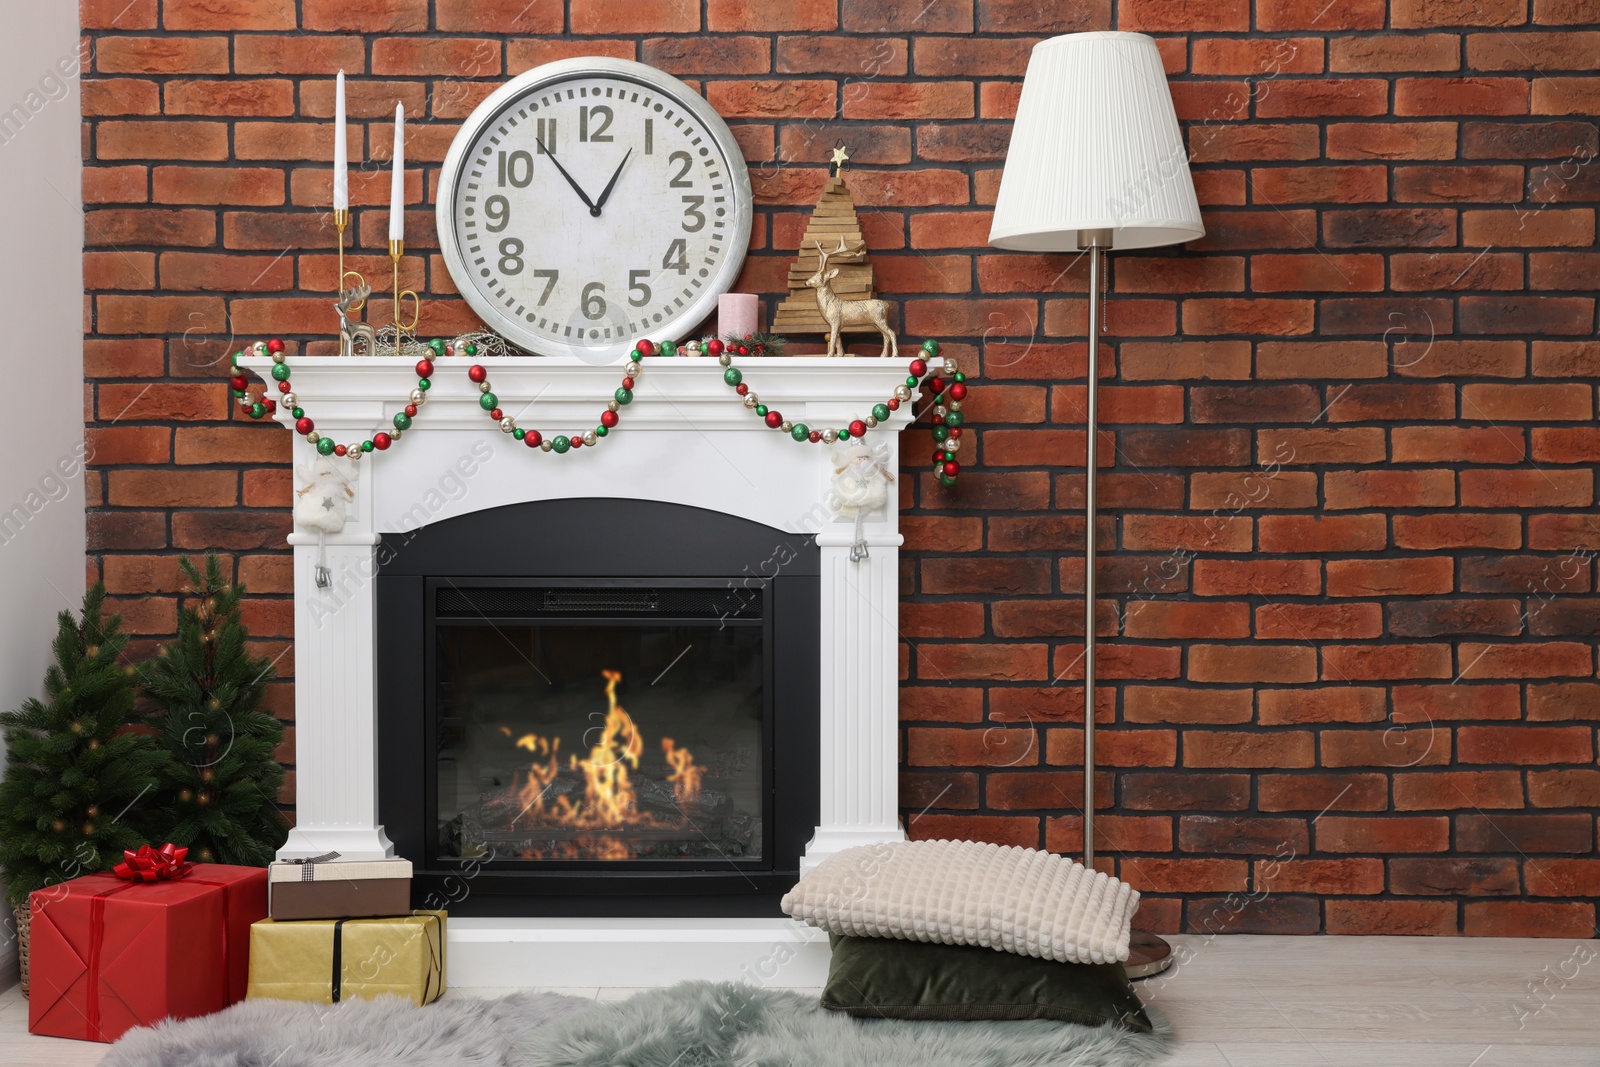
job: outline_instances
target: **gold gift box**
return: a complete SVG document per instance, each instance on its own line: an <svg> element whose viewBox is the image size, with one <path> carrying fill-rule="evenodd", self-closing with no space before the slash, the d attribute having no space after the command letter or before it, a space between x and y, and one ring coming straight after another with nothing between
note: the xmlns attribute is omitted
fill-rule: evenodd
<svg viewBox="0 0 1600 1067"><path fill-rule="evenodd" d="M260 920L251 926L248 997L334 1003L354 997L371 999L386 994L400 995L420 1006L437 999L445 989L445 911L419 911L407 916L389 918L288 921Z"/></svg>

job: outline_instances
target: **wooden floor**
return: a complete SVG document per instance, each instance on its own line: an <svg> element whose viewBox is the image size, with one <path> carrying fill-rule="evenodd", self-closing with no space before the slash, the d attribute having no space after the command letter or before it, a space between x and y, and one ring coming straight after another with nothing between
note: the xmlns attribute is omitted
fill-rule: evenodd
<svg viewBox="0 0 1600 1067"><path fill-rule="evenodd" d="M1213 938L1173 937L1180 963L1172 971L1137 985L1147 1004L1176 1025L1180 1049L1163 1067L1600 1067L1600 941L1499 939L1226 936ZM31 1036L26 1033L27 1004L14 987L0 996L0 1065L7 1067L73 1067L98 1063L107 1046ZM636 990L610 988L559 991L608 1000L628 996ZM498 996L510 990L451 990L450 996Z"/></svg>

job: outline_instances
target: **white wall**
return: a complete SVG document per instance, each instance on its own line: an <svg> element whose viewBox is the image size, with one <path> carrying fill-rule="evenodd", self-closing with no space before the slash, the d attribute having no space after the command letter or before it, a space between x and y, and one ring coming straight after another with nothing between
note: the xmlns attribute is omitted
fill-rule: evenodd
<svg viewBox="0 0 1600 1067"><path fill-rule="evenodd" d="M8 4L0 64L0 306L7 308L6 341L0 345L0 361L8 388L0 390L0 422L6 447L0 467L0 707L13 708L25 697L37 694L49 656L55 613L80 602L84 581L84 509L82 447L82 217L80 183L80 112L77 3ZM8 915L0 945L0 988L10 984L15 972L15 947Z"/></svg>

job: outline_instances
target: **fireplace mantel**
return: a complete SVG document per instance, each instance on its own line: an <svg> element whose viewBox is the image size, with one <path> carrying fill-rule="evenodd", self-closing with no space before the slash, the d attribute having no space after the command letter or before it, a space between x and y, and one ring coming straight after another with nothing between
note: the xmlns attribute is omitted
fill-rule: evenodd
<svg viewBox="0 0 1600 1067"><path fill-rule="evenodd" d="M714 358L648 358L618 428L595 448L561 455L529 449L498 429L478 404L479 390L467 377L468 359L437 359L428 399L412 428L387 452L363 458L345 526L338 534L295 533L296 825L280 855L289 859L336 851L350 859L392 855L393 847L378 820L373 579L381 535L407 533L425 524L511 503L598 496L672 502L740 516L788 533L815 533L821 557L821 817L801 862L804 870L846 846L903 840L897 809L898 492L863 524L870 557L853 563L854 517L831 510L830 446L802 444L768 427L727 388ZM653 944L696 939L696 929L713 930L720 951L700 954L703 963L670 963L683 953L663 954L658 978L725 977L733 961L758 962L811 946L809 981L816 964L814 942L785 920L708 925L636 920L613 927L600 921L476 920L451 926L451 958L456 980L504 983L522 972L514 946L535 946L548 961L574 945L572 983L545 976L538 984L584 984L583 968L596 965L575 939L598 937L628 957ZM838 426L865 415L905 380L907 359L797 357L740 360L748 384L769 407L813 427ZM416 382L413 358L293 357L293 387L320 433L346 444L389 428ZM547 436L592 428L621 379L621 367L566 358L508 357L482 360L503 409ZM911 420L907 404L867 436L887 448L890 470L899 470L898 432ZM297 485L318 455L296 435ZM537 553L542 539L582 535L582 531L534 531L527 550ZM240 364L267 379L271 359L249 355ZM314 581L320 557L332 574L327 589ZM748 573L759 578L764 560L750 560ZM640 551L648 551L649 530L640 530Z"/></svg>

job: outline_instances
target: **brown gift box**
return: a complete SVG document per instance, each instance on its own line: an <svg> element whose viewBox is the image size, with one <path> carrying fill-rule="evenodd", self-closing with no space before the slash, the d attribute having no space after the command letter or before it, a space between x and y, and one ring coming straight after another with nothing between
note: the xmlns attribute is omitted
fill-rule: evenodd
<svg viewBox="0 0 1600 1067"><path fill-rule="evenodd" d="M278 920L301 920L402 916L411 912L410 899L412 864L403 858L370 861L292 862L275 863L269 867L269 916Z"/></svg>

